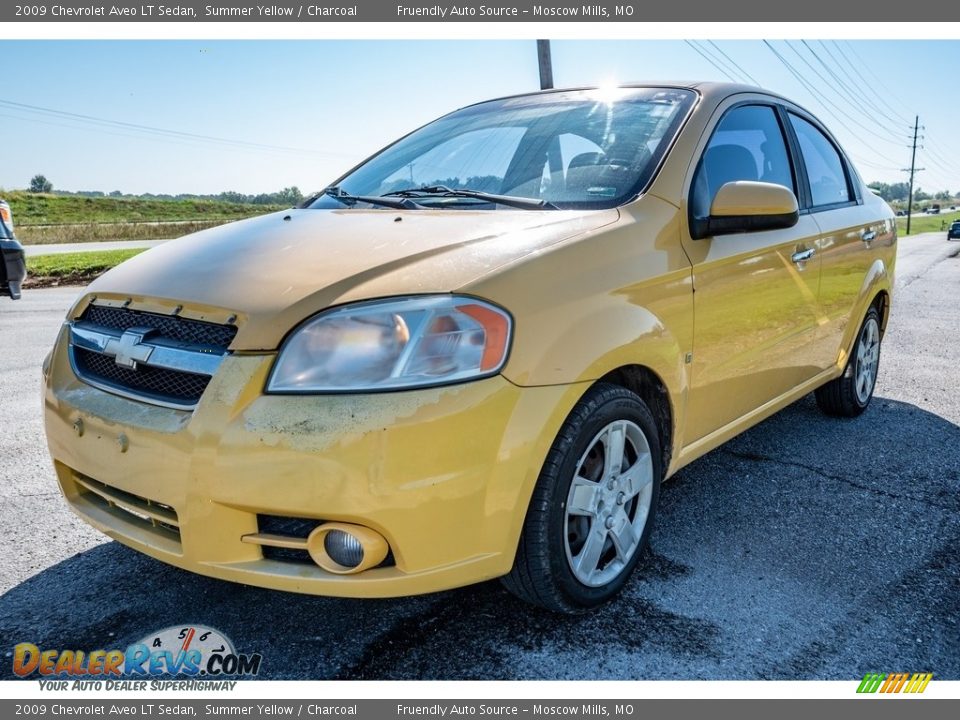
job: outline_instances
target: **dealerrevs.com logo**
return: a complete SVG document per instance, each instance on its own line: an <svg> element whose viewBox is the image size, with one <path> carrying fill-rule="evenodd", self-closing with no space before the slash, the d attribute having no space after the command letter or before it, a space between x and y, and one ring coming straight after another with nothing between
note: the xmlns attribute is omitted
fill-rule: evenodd
<svg viewBox="0 0 960 720"><path fill-rule="evenodd" d="M247 654L238 653L230 639L215 629L198 625L170 626L122 649L45 649L28 642L16 644L13 654L13 673L24 678L39 676L49 689L65 689L70 680L105 681L112 686L95 689L146 689L146 681L136 682L137 678L156 678L174 676L204 679L203 687L208 688L210 680L237 677L254 677L259 673L262 657L259 653ZM53 678L64 679L53 687Z"/></svg>

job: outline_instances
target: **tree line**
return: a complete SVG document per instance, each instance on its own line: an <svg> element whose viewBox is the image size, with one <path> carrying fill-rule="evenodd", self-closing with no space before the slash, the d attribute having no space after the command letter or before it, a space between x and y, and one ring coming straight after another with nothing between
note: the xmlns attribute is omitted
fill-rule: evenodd
<svg viewBox="0 0 960 720"><path fill-rule="evenodd" d="M909 195L909 185L906 181L891 184L880 182L871 182L868 186L875 191L887 202L907 202ZM956 195L947 190L934 193L925 192L922 188L918 187L914 190L913 198L915 202L934 200L939 201L952 201Z"/></svg>
<svg viewBox="0 0 960 720"><path fill-rule="evenodd" d="M136 194L124 193L119 190L108 192L89 190L72 191L54 190L53 184L43 175L38 174L31 179L29 191L33 193L52 193L57 195L96 198L104 197L147 200L204 200L257 205L297 205L305 198L297 186L292 186L272 193L247 194L234 191L226 191L215 194L193 194L189 193L171 194L160 194L148 193Z"/></svg>

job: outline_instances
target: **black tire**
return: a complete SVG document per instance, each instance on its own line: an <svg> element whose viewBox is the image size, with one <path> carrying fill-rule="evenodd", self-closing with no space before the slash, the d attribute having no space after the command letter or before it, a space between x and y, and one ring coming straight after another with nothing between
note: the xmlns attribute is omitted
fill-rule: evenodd
<svg viewBox="0 0 960 720"><path fill-rule="evenodd" d="M839 417L857 417L868 407L873 394L880 357L880 316L876 306L871 306L866 315L858 333L852 352L842 375L817 389L815 395L818 406L827 415ZM861 371L861 355L859 351L871 333L876 333L876 356L873 362L873 375L868 392L864 394L862 386L858 391L858 381Z"/></svg>
<svg viewBox="0 0 960 720"><path fill-rule="evenodd" d="M609 600L621 591L640 559L653 526L663 471L659 438L654 417L639 396L623 387L602 383L595 386L578 402L562 427L544 463L530 502L512 571L501 580L506 588L519 598L552 611L571 614L582 612ZM616 576L598 586L585 585L574 573L571 552L572 536L567 503L575 473L586 467L588 449L592 454L599 445L601 432L619 422L623 428L623 459L630 466L621 479L641 465L639 430L646 442L652 467L651 480L643 483L644 491L624 503L623 492L597 516L583 519L587 524L581 552L586 553L587 538L596 530L604 539L596 573L616 572ZM635 548L626 560L614 542L615 531L604 530L598 525L603 513L623 512L617 517L639 524L640 502L647 509L645 522ZM600 565L612 550L614 557L601 569ZM643 455L644 475L650 470ZM596 486L614 487L602 480ZM634 527L630 535L635 539L638 528ZM605 466L607 459L592 461ZM576 516L572 523L581 522Z"/></svg>

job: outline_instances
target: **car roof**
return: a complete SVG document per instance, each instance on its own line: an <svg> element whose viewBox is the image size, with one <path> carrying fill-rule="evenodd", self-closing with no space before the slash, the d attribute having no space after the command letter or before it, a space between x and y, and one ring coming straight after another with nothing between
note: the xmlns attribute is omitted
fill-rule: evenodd
<svg viewBox="0 0 960 720"><path fill-rule="evenodd" d="M705 81L666 81L630 82L618 83L615 87L624 88L648 88L685 89L695 91L705 99L718 101L732 95L744 93L755 93L762 94L795 104L795 102L775 92L752 85L740 83ZM597 90L603 86L592 85L586 86L562 87L509 95L495 98L491 98L466 106L467 107L493 101L558 93Z"/></svg>

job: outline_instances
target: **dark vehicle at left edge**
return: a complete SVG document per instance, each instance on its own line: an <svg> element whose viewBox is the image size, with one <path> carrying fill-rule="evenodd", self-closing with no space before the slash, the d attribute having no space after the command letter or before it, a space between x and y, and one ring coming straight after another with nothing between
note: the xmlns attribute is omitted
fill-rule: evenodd
<svg viewBox="0 0 960 720"><path fill-rule="evenodd" d="M25 257L23 248L14 236L13 218L9 205L4 201L0 199L0 296L8 296L15 300L21 298L21 284L26 274Z"/></svg>

